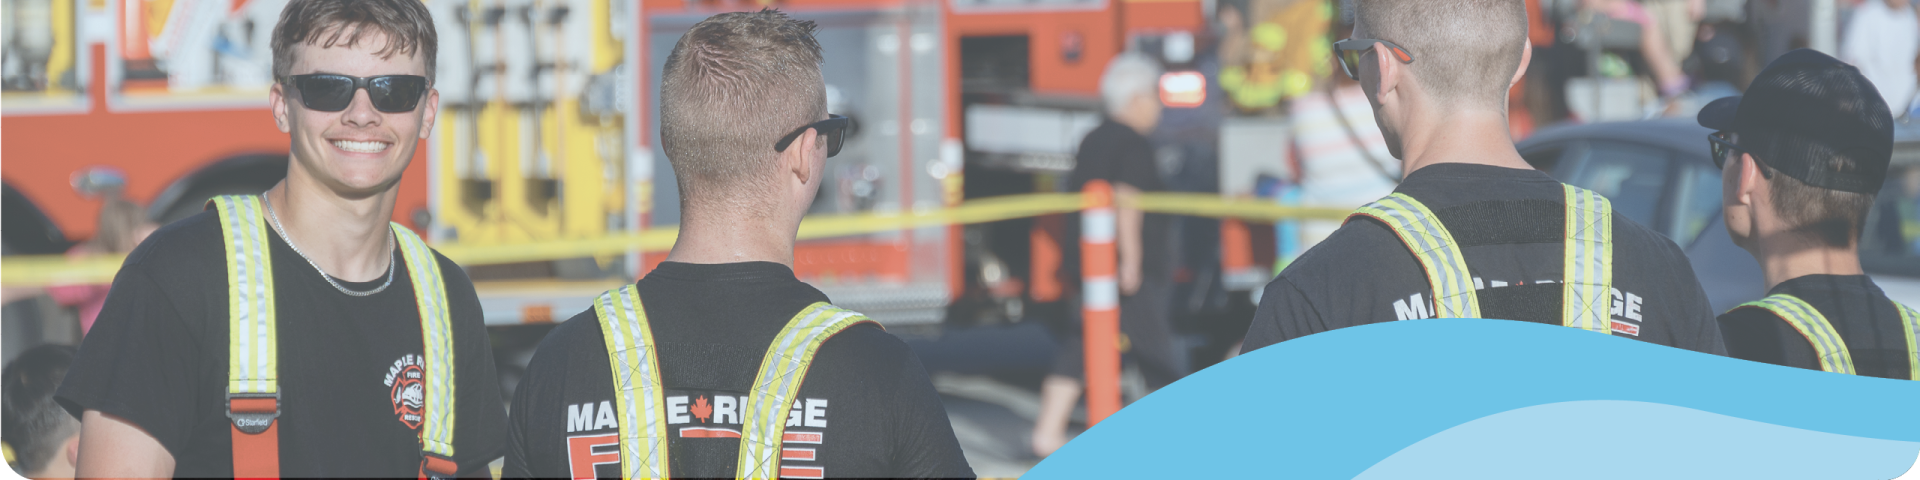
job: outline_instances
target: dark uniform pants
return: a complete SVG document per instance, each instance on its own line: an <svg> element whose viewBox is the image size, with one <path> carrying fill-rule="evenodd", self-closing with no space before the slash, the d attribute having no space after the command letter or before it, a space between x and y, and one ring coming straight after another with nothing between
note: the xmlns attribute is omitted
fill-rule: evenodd
<svg viewBox="0 0 1920 480"><path fill-rule="evenodd" d="M1140 288L1134 295L1121 297L1121 329L1131 347L1125 352L1139 367L1150 390L1157 390L1186 375L1186 363L1183 353L1178 351L1170 320L1170 307L1174 291L1171 279L1164 275L1145 275ZM1058 340L1061 345L1055 358L1052 374L1083 379L1085 372L1083 335L1078 318L1080 312L1076 298L1075 304L1073 328L1065 329Z"/></svg>

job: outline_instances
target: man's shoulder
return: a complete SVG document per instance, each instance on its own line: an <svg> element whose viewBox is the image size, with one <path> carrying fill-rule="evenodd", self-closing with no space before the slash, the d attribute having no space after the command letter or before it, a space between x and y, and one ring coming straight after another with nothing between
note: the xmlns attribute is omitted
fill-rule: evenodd
<svg viewBox="0 0 1920 480"><path fill-rule="evenodd" d="M477 301L473 283L462 267L436 249L429 248L439 268L441 279L447 289L448 294L457 298L473 298Z"/></svg>
<svg viewBox="0 0 1920 480"><path fill-rule="evenodd" d="M208 210L165 225L155 231L130 253L124 269L168 271L177 264L201 264L211 259L223 260L226 256L223 230L217 212Z"/></svg>
<svg viewBox="0 0 1920 480"><path fill-rule="evenodd" d="M1747 304L1741 304L1717 316L1716 320L1726 327L1748 326L1755 323L1766 324L1766 320L1785 321L1769 309Z"/></svg>
<svg viewBox="0 0 1920 480"><path fill-rule="evenodd" d="M1384 225L1368 217L1359 217L1350 219L1324 239L1293 260L1279 276L1286 277L1304 274L1321 275L1333 271L1376 272L1355 267L1402 260L1411 260L1411 254L1397 236Z"/></svg>
<svg viewBox="0 0 1920 480"><path fill-rule="evenodd" d="M1685 271L1688 278L1692 277L1691 263L1683 250L1669 238L1631 219L1616 210L1613 214L1612 234L1614 247L1614 261L1641 261L1649 268L1661 270L1676 270Z"/></svg>
<svg viewBox="0 0 1920 480"><path fill-rule="evenodd" d="M550 354L566 355L587 345L603 345L602 332L595 309L588 308L556 326L539 343L536 348L535 358Z"/></svg>
<svg viewBox="0 0 1920 480"><path fill-rule="evenodd" d="M913 354L910 349L903 341L886 331L876 323L862 323L848 327L821 344L820 355L846 356L866 360L898 362Z"/></svg>

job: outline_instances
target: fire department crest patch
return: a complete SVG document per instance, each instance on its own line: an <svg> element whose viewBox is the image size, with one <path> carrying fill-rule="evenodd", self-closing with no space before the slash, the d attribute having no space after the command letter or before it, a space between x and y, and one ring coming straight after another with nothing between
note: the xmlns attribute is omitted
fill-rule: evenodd
<svg viewBox="0 0 1920 480"><path fill-rule="evenodd" d="M395 361L385 376L385 384L390 387L390 399L397 419L409 428L418 430L423 422L424 392L424 383L423 358L418 355L408 354Z"/></svg>

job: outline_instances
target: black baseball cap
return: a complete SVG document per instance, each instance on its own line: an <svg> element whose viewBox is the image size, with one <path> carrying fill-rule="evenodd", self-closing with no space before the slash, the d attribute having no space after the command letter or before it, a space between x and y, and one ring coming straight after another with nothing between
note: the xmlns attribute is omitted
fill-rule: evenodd
<svg viewBox="0 0 1920 480"><path fill-rule="evenodd" d="M1717 99L1703 108L1697 118L1700 125L1717 130L1737 132L1737 147L1771 167L1806 184L1827 189L1870 194L1877 193L1883 183L1891 160L1893 120L1888 107L1876 88L1856 68L1818 51L1799 48L1780 57L1759 73L1744 95ZM1851 160L1854 167L1843 172L1829 160L1836 156Z"/></svg>

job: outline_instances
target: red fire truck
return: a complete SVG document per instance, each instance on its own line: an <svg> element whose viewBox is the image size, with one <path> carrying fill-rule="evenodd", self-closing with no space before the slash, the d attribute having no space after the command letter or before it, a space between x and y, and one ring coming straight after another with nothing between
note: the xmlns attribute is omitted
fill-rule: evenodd
<svg viewBox="0 0 1920 480"><path fill-rule="evenodd" d="M577 240L678 223L676 187L657 142L657 83L666 54L687 27L714 13L774 7L819 23L831 111L855 118L857 127L845 150L833 160L814 214L911 212L948 207L972 196L1022 192L1067 168L1079 137L1097 121L1097 83L1108 59L1139 39L1203 28L1202 3L1192 0L799 0L776 2L689 0L427 0L440 38L438 76L442 112L431 139L423 141L402 183L395 219L444 244L493 245ZM211 195L262 191L284 175L289 141L268 119L269 33L285 0L5 0L9 31L0 112L6 186L38 206L67 237L90 236L99 202L75 186L103 178L123 178L126 196L149 205L151 219L163 222L193 214ZM844 304L894 325L933 324L985 267L961 226L875 233L803 242L796 252L796 271ZM490 326L545 322L584 309L593 294L638 276L662 256L638 254L472 266ZM1011 191L962 181L968 176L1016 181ZM995 135L969 137L970 127ZM1022 128L1005 136L1007 121Z"/></svg>

